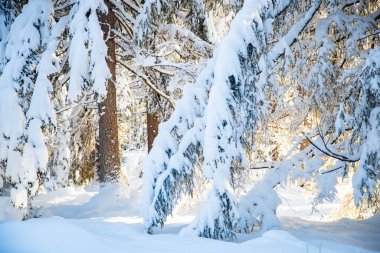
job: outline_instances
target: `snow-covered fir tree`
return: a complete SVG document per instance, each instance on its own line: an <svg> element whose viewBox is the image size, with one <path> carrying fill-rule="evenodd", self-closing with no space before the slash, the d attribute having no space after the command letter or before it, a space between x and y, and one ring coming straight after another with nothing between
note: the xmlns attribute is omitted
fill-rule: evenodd
<svg viewBox="0 0 380 253"><path fill-rule="evenodd" d="M52 2L47 0L42 5L40 1L31 1L24 6L20 14L15 19L6 38L4 45L5 50L3 59L4 64L1 75L0 112L1 117L0 124L1 139L0 146L0 156L2 167L5 171L5 179L12 187L11 194L14 205L18 207L26 207L28 197L35 195L46 168L47 152L41 129L43 122L47 124L54 123L49 98L50 85L45 76L51 73L49 66L43 66L38 63L41 59L45 61L47 56L42 57L40 52L46 49L50 32L53 11ZM23 159L23 153L27 154Z"/></svg>
<svg viewBox="0 0 380 253"><path fill-rule="evenodd" d="M279 224L274 212L280 202L272 188L289 179L316 180L320 192L315 200L334 198L336 178L345 174L344 167L354 169L359 160L361 165L354 178L354 186L361 192L358 196L370 196L378 182L378 164L374 164L378 147L372 144L369 153L360 159L354 149L359 152L366 146L365 140L374 122L366 124L368 130L356 130L351 127L346 128L350 133L361 140L359 143L346 138L333 149L332 144L324 140L332 135L335 122L331 116L336 114L341 102L335 87L344 86L352 100L352 91L363 93L362 86L354 83L364 79L355 75L353 69L369 69L362 59L354 63L348 59L360 59L368 50L368 45L377 46L379 42L375 40L378 15L375 4L370 1L365 3L307 2L280 1L276 3L247 1L235 18L229 33L220 44L209 67L198 78L199 85L184 91L184 95L170 119L161 125L152 151L146 160L144 185L145 223L148 232L152 232L153 227L163 224L183 194L191 194L194 187L193 172L200 168L207 179L212 180L213 185L203 211L184 232L212 238L232 239L235 231L250 231L254 226L268 229ZM253 167L252 160L261 158L246 152L260 145L259 134L272 122L285 119L293 122L295 131L291 132L293 147L288 150L281 149L285 155L277 158L267 167L274 168L239 201L235 195L234 174L244 173L244 168ZM289 96L297 90L305 101L290 101ZM366 115L377 105L368 106L370 101L362 98L360 104L367 108ZM336 50L344 51L346 56L337 61L334 57ZM282 10L293 10L294 16L289 18L282 16ZM287 112L292 108L305 112L305 117ZM324 167L331 163L331 159L338 161L331 171ZM371 87L376 90L378 80L372 69L371 75L376 79ZM312 131L309 121L321 119ZM315 136L321 136L321 141L317 143L311 139ZM285 79L278 79L281 72L288 73L284 75ZM357 115L347 119L363 120ZM243 14L252 20L243 22ZM330 151L344 148L349 149L341 152ZM238 20L249 27L242 32L243 26ZM376 63L368 59L377 71ZM343 173L337 173L338 168L343 168ZM315 38L315 43L310 43L310 38ZM313 116L318 111L319 117ZM302 54L301 49L308 52Z"/></svg>

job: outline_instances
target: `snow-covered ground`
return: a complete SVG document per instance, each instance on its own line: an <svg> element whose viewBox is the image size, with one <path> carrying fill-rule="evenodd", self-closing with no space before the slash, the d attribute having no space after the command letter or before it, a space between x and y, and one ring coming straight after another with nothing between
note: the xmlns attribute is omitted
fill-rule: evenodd
<svg viewBox="0 0 380 253"><path fill-rule="evenodd" d="M84 188L68 188L39 195L33 202L34 206L44 205L40 210L41 218L24 221L4 221L0 223L0 252L55 253L112 252L219 252L256 252L293 253L332 252L353 253L380 252L380 218L379 214L367 220L356 220L344 219L326 222L322 217L321 212L325 217L334 204L322 206L319 213L312 213L309 203L309 196L299 188L279 189L283 203L279 209L283 226L281 230L273 230L263 233L239 234L236 243L219 241L195 237L179 236L179 231L193 219L193 215L174 215L163 229L158 231L153 235L144 234L142 220L139 215L138 192L130 191L128 185L120 187L107 187L99 193L96 186ZM1 198L0 203L2 208L0 219L8 219L13 217L6 217L6 198Z"/></svg>
<svg viewBox="0 0 380 253"><path fill-rule="evenodd" d="M151 236L142 233L141 217L130 217L99 218L89 219L65 219L58 217L35 219L24 222L8 222L1 225L0 234L2 242L0 246L0 252L26 252L30 253L37 252L41 253L46 252L90 252L94 253L99 252L219 252L287 252L291 253L304 252L371 252L368 250L356 248L349 244L338 244L339 235L332 236L330 231L328 240L320 238L312 240L305 235L302 239L298 239L288 232L281 230L273 230L265 233L260 237L239 243L231 243L193 237L183 237L175 234L182 225L178 223L171 223L164 233Z"/></svg>
<svg viewBox="0 0 380 253"><path fill-rule="evenodd" d="M359 253L380 252L380 214L366 220L353 220L347 219L333 220L332 213L338 209L344 196L352 190L348 184L339 184L338 189L338 197L336 201L320 205L316 211L312 209L313 193L295 185L289 185L285 188L280 187L276 189L283 202L277 210L283 228L262 233L238 234L236 242L226 242L179 235L182 228L191 222L201 203L188 204L194 202L184 200L162 230L157 229L154 235L145 234L139 204L142 181L140 175L141 162L145 154L136 152L126 155L123 162L124 168L135 168L124 171L129 177L129 185L123 184L104 187L99 193L99 185L92 185L88 187L71 187L51 192L41 192L32 202L41 218L24 221L14 221L22 219L22 214L11 207L9 198L0 197L0 253L35 253L56 253L139 252L175 253L180 252L248 252L301 253L326 252Z"/></svg>

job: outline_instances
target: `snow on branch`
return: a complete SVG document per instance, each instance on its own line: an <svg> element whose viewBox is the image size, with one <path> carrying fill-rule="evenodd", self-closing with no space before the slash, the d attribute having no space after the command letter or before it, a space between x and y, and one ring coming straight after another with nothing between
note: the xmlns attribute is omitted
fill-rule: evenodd
<svg viewBox="0 0 380 253"><path fill-rule="evenodd" d="M184 151L196 143L201 145L195 151L201 151L205 156L207 165L213 167L211 160L222 162L215 168L206 169L205 174L214 181L214 186L209 199L212 203L220 203L223 210L216 208L219 204L212 206L207 205L204 209L210 211L203 213L207 216L199 218L189 227L188 232L193 231L199 235L209 237L230 240L234 237L233 232L237 210L234 198L228 190L228 172L233 156L245 157L239 143L239 137L233 137L236 141L231 142L232 136L222 138L230 139L230 143L234 145L224 151L225 146L219 145L218 150L229 155L214 160L210 152L219 153L212 147L221 142L211 137L216 136L210 132L210 126L214 127L218 120L213 116L224 115L229 111L220 100L227 98L228 104L235 100L239 101L239 90L245 90L238 87L246 82L244 75L239 74L239 58L250 57L262 54L265 43L265 34L261 18L267 17L266 12L279 12L279 8L274 9L270 2L262 1L258 3L247 2L245 6L237 16L232 26L231 31L223 41L214 58L196 81L200 84L206 83L205 87L201 87L207 95L209 87L211 88L207 107L200 108L207 111L205 117L203 113L195 113L188 110L188 103L182 106L182 101L188 101L191 90L185 90L184 97L177 105L172 117L160 127L159 133L145 165L144 182L144 189L145 221L145 225L148 232L152 232L152 228L158 224L163 224L167 215L173 210L173 202L175 203L181 195L175 194L174 201L169 196L173 195L172 189L177 182L173 174L180 169L187 159ZM217 127L225 129L228 124L234 122L225 120ZM202 223L203 219L218 221L218 224L212 224ZM203 101L198 98L190 96L190 101ZM256 72L256 76L261 72L256 65ZM199 120L194 120L192 115L198 115ZM234 94L228 95L229 89L233 90ZM226 171L219 167L226 164ZM223 131L223 134L233 133L230 131ZM204 126L207 133L201 133ZM214 94L214 92L224 92L223 94ZM248 78L253 78L248 72ZM225 86L227 81L231 86ZM215 218L205 218L211 215ZM230 113L230 117L237 117ZM243 65L244 71L248 69ZM248 60L246 64L252 64ZM168 138L174 140L168 142ZM194 107L197 111L199 106ZM154 207L159 207L157 211ZM188 171L181 174L185 175ZM242 128L238 127L233 130Z"/></svg>
<svg viewBox="0 0 380 253"><path fill-rule="evenodd" d="M29 91L33 91L33 82L34 76L27 70L34 67L37 51L46 47L50 33L49 29L52 21L51 17L53 10L52 2L48 0L41 1L31 0L24 7L20 15L18 15L11 27L7 39L5 49L5 57L7 61L0 78L0 160L6 161L6 170L5 175L16 187L12 189L11 194L12 201L15 206L19 208L26 207L29 197L34 195L39 187L37 167L44 167L47 155L46 147L44 142L41 127L42 121L50 122L54 122L53 112L48 94L51 90L51 86L48 79L42 74L37 80L37 84L32 98L27 95ZM32 168L23 167L21 156L26 137L29 143L34 142L36 155L41 155L40 165L33 155ZM22 107L21 104L31 99L32 103L28 115L28 122L25 116L27 108ZM50 72L48 66L41 66L37 69L42 72ZM46 111L40 111L38 103L42 103L46 107ZM30 122L29 120L36 118L36 122ZM27 152L29 146L27 143L25 152ZM28 132L24 132L26 126L28 127Z"/></svg>
<svg viewBox="0 0 380 253"><path fill-rule="evenodd" d="M106 90L107 81L111 76L106 60L107 50L97 15L96 11L106 12L107 8L102 0L83 0L78 2L71 10L72 20L70 27L70 33L72 37L69 49L70 80L68 96L70 101L74 101L78 99L87 88L94 92L102 98L106 95L107 88Z"/></svg>

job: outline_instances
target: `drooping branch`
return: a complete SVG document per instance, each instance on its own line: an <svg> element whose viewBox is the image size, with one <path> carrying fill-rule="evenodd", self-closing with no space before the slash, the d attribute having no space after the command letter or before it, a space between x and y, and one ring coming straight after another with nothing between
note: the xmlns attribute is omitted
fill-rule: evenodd
<svg viewBox="0 0 380 253"><path fill-rule="evenodd" d="M313 5L308 11L302 19L294 25L284 37L278 42L275 45L268 54L268 55L269 64L273 64L272 65L276 62L279 57L285 53L286 48L291 46L299 36L301 33L309 23L321 5L322 1L318 0Z"/></svg>
<svg viewBox="0 0 380 253"><path fill-rule="evenodd" d="M126 12L122 6L117 2L113 0L110 0L110 1L116 8L111 10L114 11L112 12L118 13L126 20L133 25L136 21L130 14Z"/></svg>
<svg viewBox="0 0 380 253"><path fill-rule="evenodd" d="M337 154L331 151L327 146L325 142L324 142L322 137L321 137L324 147L324 148L321 147L314 142L307 136L305 138L316 148L321 152L326 155L333 158L337 159L341 161L348 162L356 162L360 160L360 158L358 159L351 159L341 154Z"/></svg>
<svg viewBox="0 0 380 253"><path fill-rule="evenodd" d="M324 174L327 174L338 170L345 167L341 166L340 166L335 168L334 168L327 171L325 171L321 172L322 176Z"/></svg>
<svg viewBox="0 0 380 253"><path fill-rule="evenodd" d="M175 103L173 102L171 98L162 91L155 85L150 81L148 77L131 66L129 66L121 61L118 61L116 62L126 68L134 74L139 77L153 90L159 95L164 98L169 102L171 106L174 106Z"/></svg>
<svg viewBox="0 0 380 253"><path fill-rule="evenodd" d="M137 13L141 12L140 11L140 7L133 2L129 0L123 0L122 3L126 5L131 9ZM116 8L125 13L126 13L125 9L123 7L120 3L115 0L110 0L110 1Z"/></svg>

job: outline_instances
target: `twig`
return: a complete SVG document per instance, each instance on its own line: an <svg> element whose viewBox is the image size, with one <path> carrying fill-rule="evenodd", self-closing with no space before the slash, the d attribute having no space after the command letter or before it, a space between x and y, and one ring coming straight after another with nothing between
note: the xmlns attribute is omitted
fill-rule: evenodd
<svg viewBox="0 0 380 253"><path fill-rule="evenodd" d="M336 154L327 149L327 150L328 151L324 150L316 144L307 136L306 135L306 139L316 148L321 152L326 155L330 157L334 158L341 161L348 162L356 162L360 160L361 159L350 159L344 156L342 156L338 154Z"/></svg>

